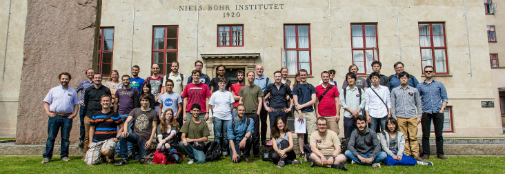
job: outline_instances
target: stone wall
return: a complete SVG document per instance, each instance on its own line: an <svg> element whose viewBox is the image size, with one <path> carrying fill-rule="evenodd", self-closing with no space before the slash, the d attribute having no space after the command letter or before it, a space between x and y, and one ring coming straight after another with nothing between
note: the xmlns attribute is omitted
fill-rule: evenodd
<svg viewBox="0 0 505 174"><path fill-rule="evenodd" d="M97 12L97 8L101 5L100 0L79 0L75 1L55 0L28 0L28 12L26 20L26 26L24 44L24 55L20 90L16 137L16 144L38 143L42 143L46 141L47 135L47 122L48 118L43 109L43 100L48 91L52 88L59 85L59 81L57 77L61 72L69 72L72 76L69 86L75 89L79 82L85 79L85 70L91 67L93 58L96 28L99 24ZM79 117L73 119L73 125L70 137L71 142L75 142L79 137ZM61 140L58 136L57 141Z"/></svg>

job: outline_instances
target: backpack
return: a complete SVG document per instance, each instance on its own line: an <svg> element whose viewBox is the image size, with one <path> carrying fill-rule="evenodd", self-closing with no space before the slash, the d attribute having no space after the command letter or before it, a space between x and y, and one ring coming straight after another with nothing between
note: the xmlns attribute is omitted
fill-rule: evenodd
<svg viewBox="0 0 505 174"><path fill-rule="evenodd" d="M312 88L315 88L310 84L308 83L307 89L308 88L309 89L309 93L312 94ZM297 88L297 92L301 94L300 84L298 84L296 86ZM299 99L300 100L304 101L303 100L303 95L298 95L300 96Z"/></svg>
<svg viewBox="0 0 505 174"><path fill-rule="evenodd" d="M304 146L303 149L303 150L305 154L305 161L310 162L311 162L313 161L309 158L312 152L310 145L311 144L308 144Z"/></svg>
<svg viewBox="0 0 505 174"><path fill-rule="evenodd" d="M360 88L358 88L359 94L360 95L359 97L360 101L359 99L359 104L361 104L362 92ZM347 89L343 89L344 93L344 101L346 101L346 93Z"/></svg>
<svg viewBox="0 0 505 174"><path fill-rule="evenodd" d="M183 155L178 152L170 153L169 154L169 149L166 149L164 153L160 150L156 151L153 158L153 163L158 164L165 164L163 165L170 164L181 163L184 159ZM179 160L176 161L172 156L173 155L177 155L179 159Z"/></svg>
<svg viewBox="0 0 505 174"><path fill-rule="evenodd" d="M145 79L149 82L146 83L150 83L150 82L152 79L150 75L148 78ZM164 78L162 76L161 81L161 87L163 87ZM151 85L152 85L152 84L151 83Z"/></svg>
<svg viewBox="0 0 505 174"><path fill-rule="evenodd" d="M271 155L274 151L273 147L272 146L268 146L266 145L264 146L263 147L261 151L262 157L263 162L264 161L272 161L271 156Z"/></svg>
<svg viewBox="0 0 505 174"><path fill-rule="evenodd" d="M165 156L163 152L160 151L162 150L158 150L156 151L155 151L153 159L153 163L156 164L167 164L167 156Z"/></svg>
<svg viewBox="0 0 505 174"><path fill-rule="evenodd" d="M349 138L343 138L340 140L341 146L341 154L345 154L345 152L347 149L349 140L351 139Z"/></svg>
<svg viewBox="0 0 505 174"><path fill-rule="evenodd" d="M221 147L217 141L210 141L209 143L205 144L204 150L206 159L206 161L216 161L220 160L221 154Z"/></svg>
<svg viewBox="0 0 505 174"><path fill-rule="evenodd" d="M146 156L138 158L137 161L141 164L152 164L154 160L154 155L155 154L151 153Z"/></svg>

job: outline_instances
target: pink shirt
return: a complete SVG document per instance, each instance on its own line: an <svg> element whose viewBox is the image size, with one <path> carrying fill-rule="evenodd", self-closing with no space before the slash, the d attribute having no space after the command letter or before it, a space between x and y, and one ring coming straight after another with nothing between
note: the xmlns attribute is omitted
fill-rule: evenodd
<svg viewBox="0 0 505 174"><path fill-rule="evenodd" d="M182 98L188 97L188 101L186 109L186 113L191 111L191 106L194 104L198 104L202 107L201 113L203 113L207 112L206 103L206 98L211 97L211 95L210 90L206 84L202 83L200 83L196 85L192 83L186 85L182 94Z"/></svg>

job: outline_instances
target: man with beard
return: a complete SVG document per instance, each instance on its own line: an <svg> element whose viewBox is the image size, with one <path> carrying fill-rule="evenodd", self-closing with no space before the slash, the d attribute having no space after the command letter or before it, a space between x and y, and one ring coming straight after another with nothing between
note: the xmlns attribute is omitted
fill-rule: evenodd
<svg viewBox="0 0 505 174"><path fill-rule="evenodd" d="M151 68L152 75L151 76L146 78L144 82L145 83L150 83L151 85L151 93L156 97L158 97L161 92L162 88L163 80L163 76L160 76L159 73L160 69L158 65L159 64L153 64ZM159 103L156 103L155 108L155 109L158 113L159 107Z"/></svg>
<svg viewBox="0 0 505 174"><path fill-rule="evenodd" d="M231 88L232 94L235 100L234 108L232 113L232 117L235 118L237 117L237 109L236 109L239 104L240 97L239 94L240 89L244 86L245 86L244 80L245 72L242 70L238 70L236 74L237 79L238 81L237 83L232 85Z"/></svg>
<svg viewBox="0 0 505 174"><path fill-rule="evenodd" d="M130 84L130 76L128 75L123 75L122 78L123 88L118 90L115 94L115 96L117 100L115 100L114 108L114 112L117 112L120 116L122 120L123 124L125 122L128 116L133 109L136 108L140 107L139 98L139 93L136 89L129 86ZM131 133L132 131L133 122L129 122L131 123L124 128L127 132ZM128 152L130 152L133 147L132 143L128 143ZM115 151L119 153L119 149L120 145L119 145L117 146Z"/></svg>
<svg viewBox="0 0 505 174"><path fill-rule="evenodd" d="M183 113L183 119L187 121L191 120L191 107L193 104L197 104L201 106L201 109L199 115L200 119L207 121L209 117L208 113L207 108L209 108L209 99L211 96L210 90L206 84L200 82L201 72L200 70L193 70L192 73L192 78L193 82L187 85L183 91L182 97L184 98L184 108L186 108L186 112Z"/></svg>
<svg viewBox="0 0 505 174"><path fill-rule="evenodd" d="M170 78L173 82L173 92L177 93L180 95L182 95L183 90L186 85L187 84L183 74L179 72L179 62L175 61L174 60L171 64L171 73L167 74L166 77L166 81ZM165 93L166 92L166 88L163 88L161 93ZM165 87L166 85L166 83L164 83L163 86Z"/></svg>
<svg viewBox="0 0 505 174"><path fill-rule="evenodd" d="M94 70L90 68L85 73L88 79L84 80L80 82L76 89L76 93L77 92L83 91L81 92L80 101L80 108L79 112L80 124L80 136L79 140L80 140L79 146L82 148L84 144L83 142L85 137L85 132L84 119L86 112L85 114L84 97L85 90L89 87L93 86L93 80Z"/></svg>
<svg viewBox="0 0 505 174"><path fill-rule="evenodd" d="M77 114L80 102L76 91L68 86L68 84L71 79L71 75L66 72L62 72L58 77L61 85L51 89L44 99L44 109L46 114L49 118L48 123L48 136L46 144L46 151L43 155L43 159L41 163L48 163L52 157L53 153L54 141L61 127L61 152L60 156L61 160L67 162L71 160L68 158L69 140L69 136L72 126L72 120Z"/></svg>
<svg viewBox="0 0 505 174"><path fill-rule="evenodd" d="M111 95L110 89L102 85L102 75L100 74L94 74L93 80L94 82L94 86L90 87L85 90L84 103L84 104L86 108L86 117L84 118L85 130L85 135L83 153L87 152L89 148L89 135L91 116L95 113L102 110L102 107L100 103L101 99L101 96L107 94L107 95Z"/></svg>
<svg viewBox="0 0 505 174"><path fill-rule="evenodd" d="M137 89L137 91L141 92L142 89L141 89L144 82L144 79L143 79L138 76L140 69L138 65L134 65L131 70L132 76L130 79L130 86Z"/></svg>
<svg viewBox="0 0 505 174"><path fill-rule="evenodd" d="M255 74L252 70L247 73L248 85L241 88L239 92L240 99L239 103L245 105L246 110L245 118L252 118L254 122L253 141L252 143L253 147L253 153L255 157L259 158L260 151L259 148L259 116L261 111L263 98L263 92L260 87L259 87L254 84Z"/></svg>

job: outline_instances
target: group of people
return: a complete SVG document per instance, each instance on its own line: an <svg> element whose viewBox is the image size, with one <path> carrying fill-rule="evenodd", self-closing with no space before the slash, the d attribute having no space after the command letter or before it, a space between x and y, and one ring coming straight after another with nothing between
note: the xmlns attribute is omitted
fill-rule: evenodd
<svg viewBox="0 0 505 174"><path fill-rule="evenodd" d="M110 73L110 80L102 86L102 76L91 69L86 70L87 79L81 82L75 90L67 86L72 76L65 72L58 76L61 85L51 89L44 100L44 109L49 118L48 125L48 137L42 163L47 163L51 159L55 138L60 128L62 137L61 159L68 162L68 140L73 118L79 114L81 124L80 129L80 145L86 155L82 159L89 165L106 162L118 166L129 164L129 159L147 156L151 148L172 152L176 152L175 145L189 155L188 164L206 162L203 147L210 134L206 121L212 116L214 140L220 144L223 156L229 156L233 162L245 161L251 163L250 153L251 147L253 157L260 158L260 143L265 146L271 144L275 152L270 155L273 162L280 168L287 164L301 164L294 151L293 134L289 129L287 123L287 116L294 116L297 129L298 145L300 149L299 157L305 157L304 144L310 144L311 154L306 156L312 161L312 165L348 170L345 164L347 158L352 159L352 163L371 165L380 168L381 161L388 165L412 165L417 164L434 165L422 160L429 159L429 142L431 119L434 123L437 146L437 157L444 160L442 139L443 113L448 101L444 84L433 80L433 66L424 67L425 82L421 83L413 76L403 71L403 63L397 62L394 66L396 73L388 77L379 73L383 65L377 61L372 63L373 72L366 80L357 76L358 66L350 65L341 89L334 80L336 70L322 71L320 84L316 86L307 82L308 72L303 68L295 75L293 83L288 77L288 69L284 67L273 73L273 82L263 74L263 66L257 65L254 71L245 72L241 70L236 72L237 83L232 84L230 78L225 77L226 69L222 64L216 68L217 76L211 80L208 75L202 73L203 62L198 60L195 64L195 68L187 79L179 71L179 62L171 62L171 72L164 77L159 74L160 69L156 63L151 66L151 76L145 79L139 77L140 66L132 66L131 75L123 75L120 80L118 71L114 70ZM344 109L344 137L348 141L347 151L341 151L339 125L341 108ZM423 154L419 154L419 146L417 140L417 125L422 122L423 135ZM267 129L270 129L271 142L267 143ZM114 161L114 155L122 157L118 162ZM80 99L77 92L81 92ZM306 141L310 136L310 143Z"/></svg>

